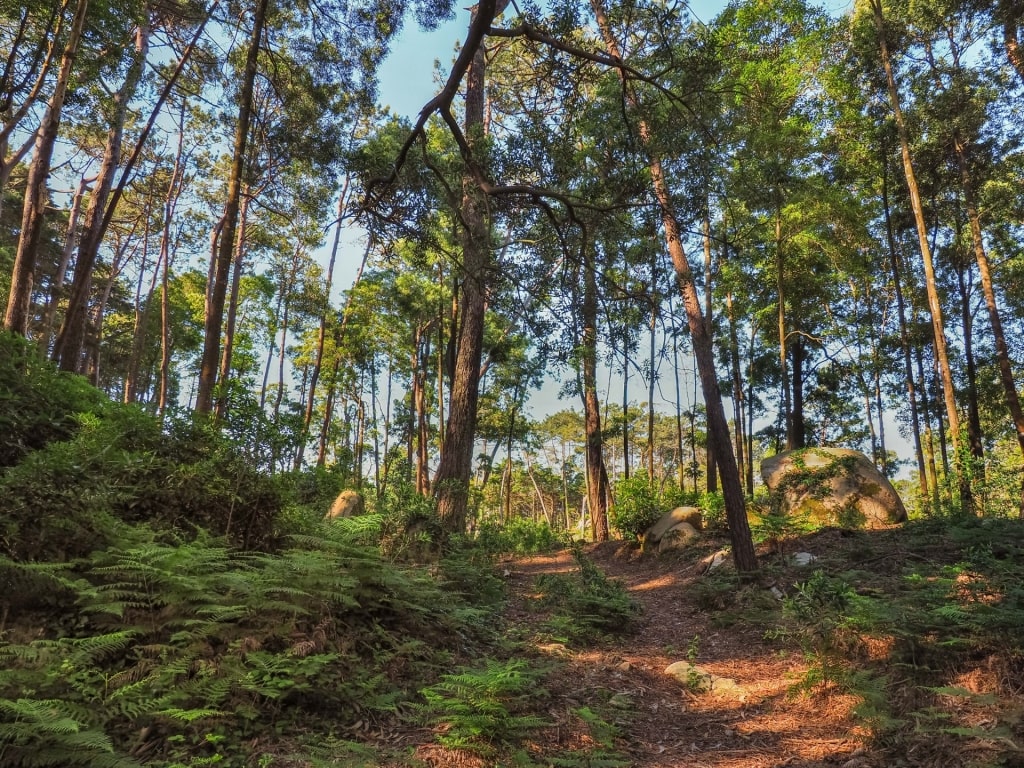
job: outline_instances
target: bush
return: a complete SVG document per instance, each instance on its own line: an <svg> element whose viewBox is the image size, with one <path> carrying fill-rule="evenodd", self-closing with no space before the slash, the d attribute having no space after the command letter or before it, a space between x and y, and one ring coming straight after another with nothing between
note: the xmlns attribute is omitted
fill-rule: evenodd
<svg viewBox="0 0 1024 768"><path fill-rule="evenodd" d="M564 532L555 532L546 521L536 521L524 518L517 518L504 525L493 521L485 521L478 526L476 533L476 540L481 547L491 554L507 554L526 555L561 550L569 544L569 536Z"/></svg>
<svg viewBox="0 0 1024 768"><path fill-rule="evenodd" d="M565 635L567 639L582 642L592 641L602 635L626 632L630 629L641 608L629 595L624 585L619 581L608 578L601 569L583 553L579 545L575 545L572 551L578 567L576 574L548 574L538 577L537 586L540 604L555 611L555 616L548 622L556 634Z"/></svg>
<svg viewBox="0 0 1024 768"><path fill-rule="evenodd" d="M108 402L106 397L82 377L60 372L40 354L38 348L22 337L6 332L0 332L0 467L9 467L19 463L29 452L38 450L55 441L69 439L78 429L77 415L88 412L97 413L103 412Z"/></svg>
<svg viewBox="0 0 1024 768"><path fill-rule="evenodd" d="M117 533L117 522L146 523L158 528L176 530L190 537L199 528L227 536L234 543L249 549L273 547L279 534L274 525L282 504L275 482L252 468L213 428L190 421L173 422L165 434L156 420L135 407L109 404L103 417L81 414L77 433L70 441L54 442L30 454L0 477L0 494L5 500L6 513L0 533L0 549L19 559L71 559L108 545Z"/></svg>
<svg viewBox="0 0 1024 768"><path fill-rule="evenodd" d="M616 489L616 501L611 511L610 520L613 527L629 540L638 540L648 528L656 522L662 515L661 501L656 489L645 474L638 474L618 482Z"/></svg>

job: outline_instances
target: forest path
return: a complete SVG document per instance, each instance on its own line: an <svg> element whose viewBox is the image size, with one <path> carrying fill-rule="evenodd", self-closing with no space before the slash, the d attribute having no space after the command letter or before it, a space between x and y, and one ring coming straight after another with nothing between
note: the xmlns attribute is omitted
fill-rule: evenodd
<svg viewBox="0 0 1024 768"><path fill-rule="evenodd" d="M584 551L608 576L622 581L643 608L636 631L579 651L556 643L536 643L538 655L555 654L562 663L545 684L550 696L547 714L560 726L549 731L554 740L571 745L575 738L572 710L597 703L600 714L620 727L615 749L641 768L813 768L822 767L865 768L876 763L863 747L865 733L849 716L855 700L847 695L817 691L812 696L788 695L789 689L805 675L808 667L798 645L765 641L762 628L744 621L727 606L733 598L705 582L711 544L680 555L642 557L628 544L614 542L586 547ZM517 559L506 563L511 595L507 616L511 624L534 629L544 620L529 604L539 574L572 572L577 568L571 550ZM664 672L668 665L688 660L711 674L736 681L740 690L694 692ZM764 584L745 587L751 601L769 606L775 599Z"/></svg>

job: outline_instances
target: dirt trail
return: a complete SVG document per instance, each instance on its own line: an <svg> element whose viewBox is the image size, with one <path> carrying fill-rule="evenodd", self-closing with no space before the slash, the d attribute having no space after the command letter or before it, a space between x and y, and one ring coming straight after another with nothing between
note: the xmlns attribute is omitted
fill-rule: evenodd
<svg viewBox="0 0 1024 768"><path fill-rule="evenodd" d="M591 700L611 701L621 711L618 750L642 768L808 768L821 767L866 768L882 763L863 749L865 735L848 714L856 702L849 696L818 691L812 696L788 696L788 691L808 669L800 650L764 641L763 630L738 622L728 626L728 613L708 604L716 596L700 586L708 559L639 557L633 549L621 543L591 546L585 551L607 575L622 580L643 607L639 631L581 652L555 645L539 647L538 652L558 655L565 664L548 686L551 696L549 715L565 727L553 729L552 738L564 742L571 738L571 710ZM515 560L507 565L512 596L508 617L518 625L538 621L523 607L540 573L570 572L575 566L571 552L564 552ZM693 692L663 672L673 662L689 660L713 674L736 681L739 691ZM763 584L745 589L766 591L760 599L771 600Z"/></svg>

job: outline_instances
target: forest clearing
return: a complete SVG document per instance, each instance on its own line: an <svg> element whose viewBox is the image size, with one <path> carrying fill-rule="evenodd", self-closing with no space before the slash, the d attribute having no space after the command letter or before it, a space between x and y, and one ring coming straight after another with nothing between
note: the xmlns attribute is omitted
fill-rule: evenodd
<svg viewBox="0 0 1024 768"><path fill-rule="evenodd" d="M658 0L483 0L461 13L446 0L33 0L0 3L0 437L0 768L368 767L415 768L812 768L1024 766L1024 408L1020 405L1024 287L1024 4L1018 0L856 0L840 9L800 0L732 0L706 21L689 4ZM402 118L381 102L377 76L411 24L428 33L458 19L463 38L434 68L436 90L415 115Z"/></svg>

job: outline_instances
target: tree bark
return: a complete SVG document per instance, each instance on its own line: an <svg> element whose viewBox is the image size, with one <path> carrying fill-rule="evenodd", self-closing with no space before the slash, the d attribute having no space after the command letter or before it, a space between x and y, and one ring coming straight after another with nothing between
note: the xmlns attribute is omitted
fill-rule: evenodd
<svg viewBox="0 0 1024 768"><path fill-rule="evenodd" d="M704 259L705 300L705 322L709 333L712 333L714 316L712 300L713 286L713 256L711 235L710 200L705 201L702 229L702 236ZM708 493L718 493L718 474L716 456L716 451L712 443L713 438L708 431L706 449L706 489ZM738 466L742 466L741 458Z"/></svg>
<svg viewBox="0 0 1024 768"><path fill-rule="evenodd" d="M1024 410L1021 405L1009 356L1009 351L998 305L988 257L984 246L979 209L976 198L975 185L970 169L968 149L959 136L955 134L954 141L970 228L974 255L978 268L995 345L997 366L1007 405L1014 427L1019 447L1024 457ZM1024 518L1024 481L1022 481L1019 515ZM1024 79L1024 62L1021 62L1021 74Z"/></svg>
<svg viewBox="0 0 1024 768"><path fill-rule="evenodd" d="M259 54L268 7L268 0L258 0L255 9L252 32L243 73L243 79L239 99L239 112L234 139L231 167L218 252L214 264L212 284L209 289L204 328L204 343L200 366L199 385L195 409L199 414L210 414L214 405L213 396L217 378L225 302L237 228L245 158L253 110L253 95Z"/></svg>
<svg viewBox="0 0 1024 768"><path fill-rule="evenodd" d="M490 263L489 225L485 196L474 172L479 159L471 154L483 148L484 141L485 81L485 53L482 42L477 47L466 74L465 117L465 138L471 156L464 157L461 214L463 229L460 235L463 254L463 273L458 334L453 377L449 395L449 413L446 427L444 445L434 483L439 515L446 534L462 533L466 526L475 435L487 292L487 274ZM503 9L508 0L483 0L471 11L470 30L474 29L481 17L486 21L485 29Z"/></svg>
<svg viewBox="0 0 1024 768"><path fill-rule="evenodd" d="M1019 41L1019 30L1021 23L1024 19L1024 4L1019 0L999 0L997 13L1003 26L1003 33L1004 47L1009 61L1018 74L1022 81L1024 81L1024 54Z"/></svg>
<svg viewBox="0 0 1024 768"><path fill-rule="evenodd" d="M881 0L870 0L879 46L883 68L885 72L890 102L900 141L904 171L917 231L925 275L929 311L932 322L936 360L941 377L945 407L954 454L960 457L960 423L944 331L943 317L925 219L911 156L909 135L900 104L900 100L886 37L886 29ZM956 472L963 511L968 513L973 507L969 479L958 465Z"/></svg>
<svg viewBox="0 0 1024 768"><path fill-rule="evenodd" d="M323 362L328 320L330 313L330 297L333 284L333 274L340 245L341 232L343 227L349 180L347 175L343 187L339 195L335 233L325 281L325 297L318 332L317 345L304 412L302 429L294 464L295 471L300 471L309 434L315 403L315 397Z"/></svg>
<svg viewBox="0 0 1024 768"><path fill-rule="evenodd" d="M680 227L660 160L651 150L651 132L645 120L638 118L638 132L641 143L647 151L647 159L653 191L659 205L666 242L684 304L707 411L708 429L716 449L735 564L741 573L752 573L758 567L747 516L745 501L735 457L731 448L728 426L718 382L711 337L701 308L694 277L682 244ZM600 0L590 0L609 55L622 62L620 49ZM621 68L620 77L626 87L627 105L635 112L638 105Z"/></svg>
<svg viewBox="0 0 1024 768"><path fill-rule="evenodd" d="M113 98L114 111L108 131L102 160L84 221L66 313L54 346L53 357L63 371L82 372L82 353L88 308L92 285L92 277L104 233L104 218L113 183L120 161L128 104L134 96L143 74L148 53L150 32L148 21L145 15L136 30L135 57L122 85Z"/></svg>
<svg viewBox="0 0 1024 768"><path fill-rule="evenodd" d="M83 198L88 190L88 185L96 181L96 177L82 176L74 195L69 215L64 247L46 305L43 311L39 344L44 353L48 353L57 306L61 300L67 272L73 254L78 244L80 232L79 223Z"/></svg>
<svg viewBox="0 0 1024 768"><path fill-rule="evenodd" d="M248 212L252 197L248 185L244 184L240 199L239 221L234 248L230 294L227 304L227 313L223 349L219 367L218 381L220 389L216 402L216 411L217 419L222 419L226 416L229 400L228 386L230 382L242 277L246 247L248 224Z"/></svg>
<svg viewBox="0 0 1024 768"><path fill-rule="evenodd" d="M8 154L11 135L27 115L40 96L47 77L55 59L56 44L63 27L64 14L69 0L64 0L59 6L54 6L38 44L30 56L23 56L20 50L30 15L30 8L24 8L19 29L11 43L0 84L0 114L3 120L3 126L0 130L0 215L3 209L3 192L12 172L36 141L36 133L31 134L12 153ZM32 59L29 71L39 68L36 79L18 107L14 107L16 85L13 81L15 61Z"/></svg>
<svg viewBox="0 0 1024 768"><path fill-rule="evenodd" d="M603 437L601 429L600 403L597 392L598 289L594 248L584 236L582 267L584 288L581 306L583 400L586 447L587 499L594 538L598 541L607 541L609 537L606 474L602 471L604 467Z"/></svg>
<svg viewBox="0 0 1024 768"><path fill-rule="evenodd" d="M922 501L930 506L930 492L922 440L917 391L915 384L914 373L906 313L906 305L903 293L900 264L894 234L888 195L887 152L882 152L882 185L881 192L887 244L890 266L897 305L900 341L903 358L905 382L911 414L911 424L919 476L919 483Z"/></svg>
<svg viewBox="0 0 1024 768"><path fill-rule="evenodd" d="M20 236L14 264L4 322L5 329L23 336L27 336L34 274L42 237L42 230L47 194L47 180L71 72L83 33L89 0L78 0L68 39L63 52L56 82L36 136L35 151L27 180Z"/></svg>

